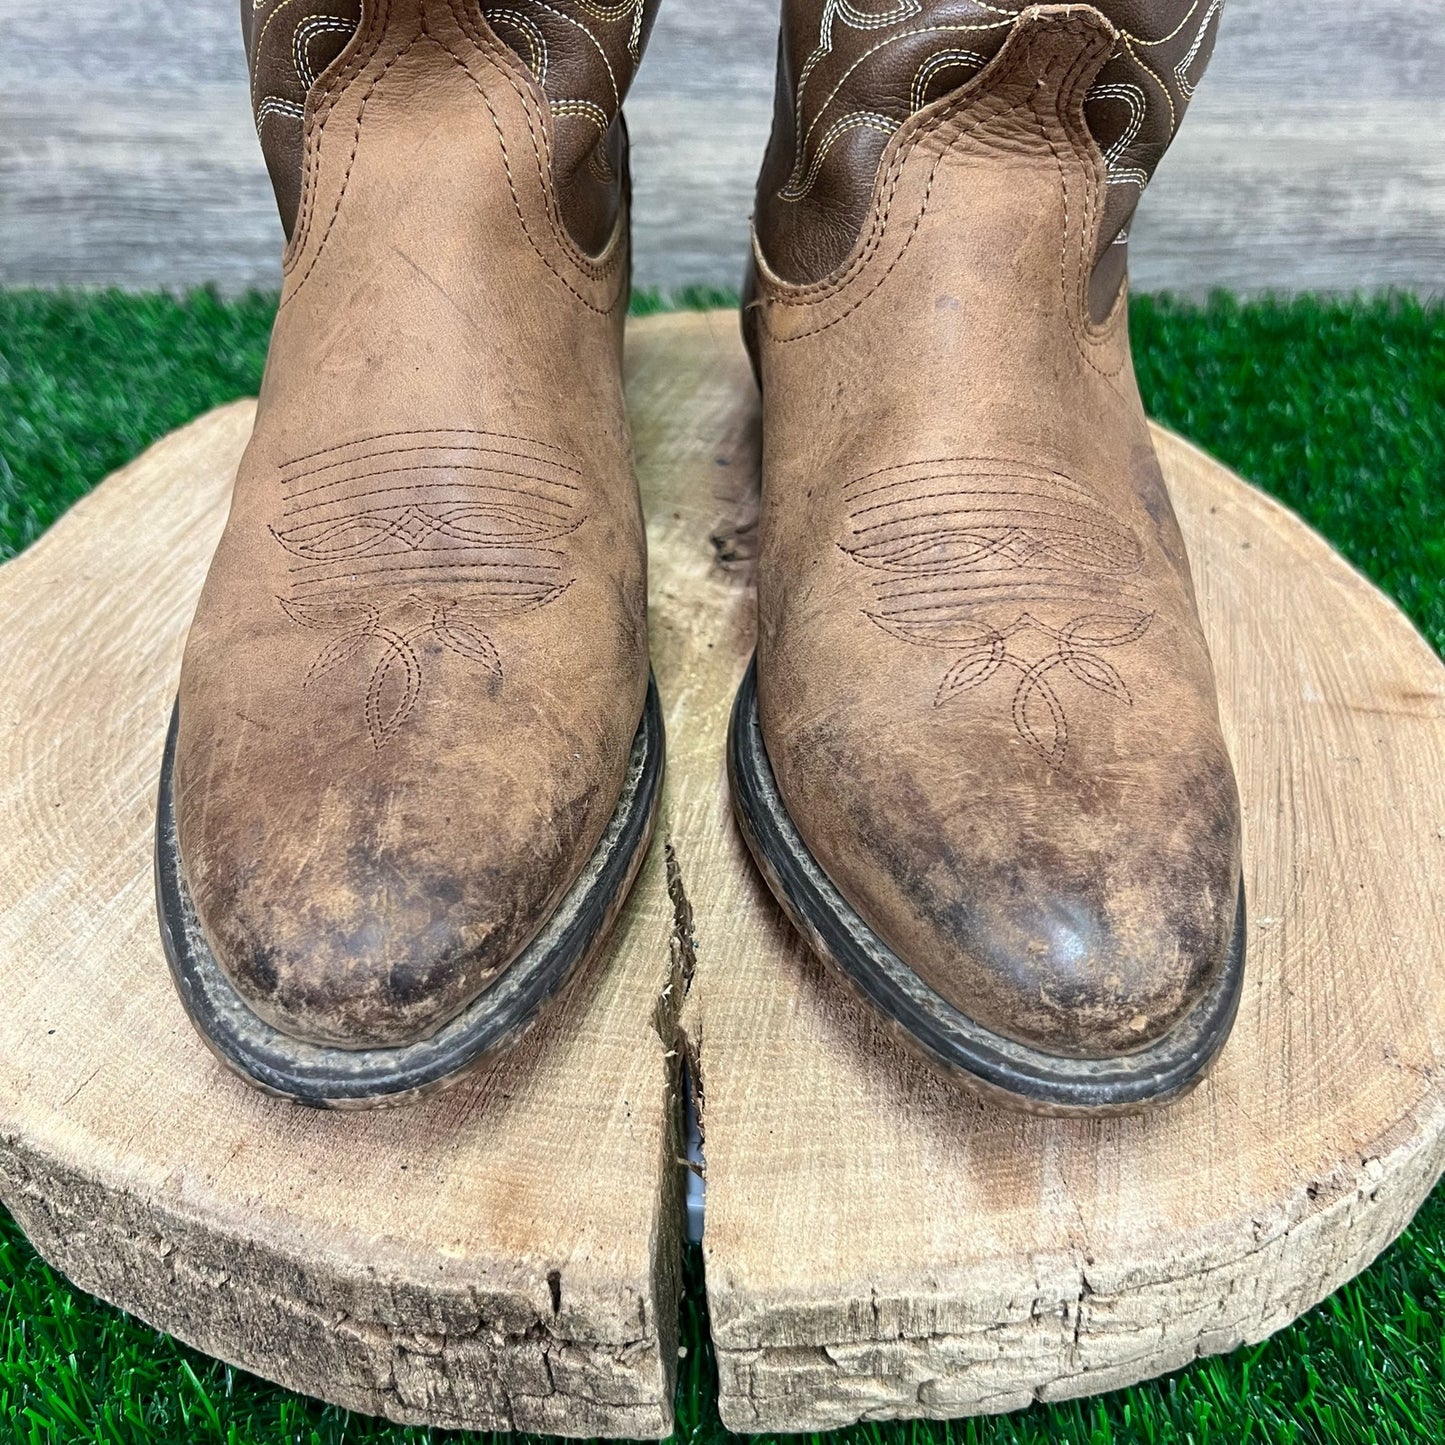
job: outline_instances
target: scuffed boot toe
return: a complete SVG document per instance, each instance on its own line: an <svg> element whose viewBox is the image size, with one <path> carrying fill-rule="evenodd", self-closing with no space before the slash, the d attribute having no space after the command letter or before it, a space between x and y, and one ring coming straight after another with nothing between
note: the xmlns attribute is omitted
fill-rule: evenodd
<svg viewBox="0 0 1445 1445"><path fill-rule="evenodd" d="M997 1034L1046 1055L1101 1060L1130 1055L1160 1044L1201 1004L1227 964L1238 908L1238 880L1225 877L1226 861L1213 880L1139 858L1118 883L1120 859L1097 858L1065 880L1026 867L982 864L951 881L950 898L943 907L921 911L887 931L909 939L905 957L920 977L951 1006ZM1006 891L998 889L1001 874L1009 875Z"/></svg>
<svg viewBox="0 0 1445 1445"><path fill-rule="evenodd" d="M296 765L292 787L267 791L258 781L274 775L266 733L198 733L188 747L184 728L173 722L163 767L157 834L157 881L163 940L182 1001L203 1037L228 1065L267 1091L312 1104L344 1108L403 1101L451 1081L521 1038L603 941L646 851L660 790L663 732L656 690L652 688L616 784L605 766L586 767L576 735L532 730L535 757L522 785L497 768L484 788L473 772L390 764L384 788L367 786L366 754L332 738L315 744L331 755ZM606 729L595 729L597 748L611 749Z"/></svg>
<svg viewBox="0 0 1445 1445"><path fill-rule="evenodd" d="M744 837L777 897L826 962L927 1062L1014 1106L1045 1113L1102 1113L1144 1108L1179 1097L1197 1082L1227 1036L1240 998L1244 938L1237 801L1232 775L1211 753L1152 770L1159 791L1150 792L1136 774L1131 807L1087 811L1091 771L1047 780L1018 765L980 769L954 788L924 787L911 762L955 753L915 726L890 738L848 707L779 733L775 751L766 746L751 670L734 706L728 768ZM1186 812L1172 801L1176 786L1190 791L1194 807Z"/></svg>
<svg viewBox="0 0 1445 1445"><path fill-rule="evenodd" d="M294 1039L353 1050L402 1047L431 1037L491 982L545 915L546 897L511 900L502 892L485 908L466 878L441 872L423 852L366 858L347 848L339 856L314 860L283 884L241 867L234 875L259 880L245 888L209 896L201 919L220 967L257 1015ZM508 916L496 916L498 902L507 905ZM510 884L521 895L521 878Z"/></svg>

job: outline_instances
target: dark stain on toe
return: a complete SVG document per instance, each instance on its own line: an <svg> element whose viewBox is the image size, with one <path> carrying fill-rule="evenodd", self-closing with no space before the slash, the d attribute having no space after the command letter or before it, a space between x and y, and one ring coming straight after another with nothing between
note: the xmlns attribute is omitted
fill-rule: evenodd
<svg viewBox="0 0 1445 1445"><path fill-rule="evenodd" d="M886 807L877 806L877 792L852 783L873 771L849 746L849 724L823 719L784 744L784 776L795 775L803 758L815 776L832 778L848 847L814 831L807 840L861 916L923 980L967 1016L1019 1042L1064 1055L1105 1057L1135 1052L1168 1032L1200 998L1225 962L1232 933L1239 864L1237 801L1227 760L1200 756L1184 766L1164 820L1153 817L1154 802L1135 803L1137 792L1107 772L1055 777L1048 791L1023 798L980 795L970 806L954 811L909 768L907 754L892 754ZM1176 835L1175 818L1189 819L1188 832ZM1143 810L1121 827L1135 805Z"/></svg>

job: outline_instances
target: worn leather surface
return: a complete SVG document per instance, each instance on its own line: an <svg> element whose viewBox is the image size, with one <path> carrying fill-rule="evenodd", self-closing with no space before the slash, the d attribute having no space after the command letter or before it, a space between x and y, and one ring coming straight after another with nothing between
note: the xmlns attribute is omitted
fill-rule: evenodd
<svg viewBox="0 0 1445 1445"><path fill-rule="evenodd" d="M864 225L884 147L907 118L971 79L997 52L1025 6L1022 0L864 0L788 0L783 9L774 127L758 186L755 223L762 249L775 273L792 281L819 281L843 261ZM1125 274L1128 226L1135 206L1172 138L1211 54L1224 0L1100 0L1100 8L1117 29L1113 48L1088 90L1084 114L1109 168L1092 308L1104 315Z"/></svg>
<svg viewBox="0 0 1445 1445"><path fill-rule="evenodd" d="M919 108L889 134L856 247L833 275L809 285L781 278L761 237L755 298L748 315L764 392L764 472L758 572L760 718L781 795L811 852L869 925L940 994L986 1027L1053 1053L1103 1056L1131 1051L1163 1035L1200 996L1226 958L1241 868L1238 800L1182 540L1148 435L1130 359L1124 295L1099 323L1089 318L1088 279L1110 218L1108 165L1087 122L1087 99L1120 44L1114 26L1090 6L1044 6L1022 12L992 61L961 89Z"/></svg>
<svg viewBox="0 0 1445 1445"><path fill-rule="evenodd" d="M642 56L659 0L482 0L478 8L496 36L523 60L547 96L552 120L552 170L560 209L571 236L582 249L594 255L607 244L625 197L626 135L620 107ZM243 35L251 67L253 112L286 233L290 237L302 188L304 107L316 81L341 53L361 22L362 0L241 0Z"/></svg>
<svg viewBox="0 0 1445 1445"><path fill-rule="evenodd" d="M254 431L186 648L180 687L176 822L187 883L219 963L262 1016L298 1037L356 1047L423 1038L470 1001L527 942L590 855L616 805L646 689L645 544L619 371L628 278L625 213L597 257L585 256L559 218L552 119L540 85L467 0L368 0L360 31L308 96L304 179Z"/></svg>

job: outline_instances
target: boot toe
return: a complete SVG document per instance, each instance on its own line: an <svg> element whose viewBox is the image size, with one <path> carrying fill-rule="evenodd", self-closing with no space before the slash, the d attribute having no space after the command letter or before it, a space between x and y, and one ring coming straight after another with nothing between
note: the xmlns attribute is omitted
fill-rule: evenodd
<svg viewBox="0 0 1445 1445"><path fill-rule="evenodd" d="M1231 955L1239 893L1240 829L1235 781L1222 747L1137 762L1126 786L1102 793L1094 770L1032 774L1028 768L981 767L951 777L937 765L940 750L867 746L870 729L836 729L777 749L784 760L777 779L785 806L809 850L865 926L948 1006L997 1035L1050 1056L1105 1059L1141 1051L1169 1035L1207 996Z"/></svg>
<svg viewBox="0 0 1445 1445"><path fill-rule="evenodd" d="M506 919L485 919L467 905L469 890L461 879L438 874L425 859L395 860L375 870L354 870L322 886L312 868L298 878L292 890L240 891L227 900L212 899L203 919L217 961L255 1013L291 1038L351 1049L404 1046L430 1037L494 979L507 961L515 935L526 930ZM367 876L385 872L385 884L367 884Z"/></svg>
<svg viewBox="0 0 1445 1445"><path fill-rule="evenodd" d="M532 725L519 736L515 759L442 747L419 727L383 753L341 731L198 730L188 740L183 707L176 771L177 836L185 888L213 959L255 1015L293 1039L346 1049L399 1047L427 1039L468 1007L512 965L545 924L593 854L618 803L626 758L625 711L593 731L591 753L571 728Z"/></svg>
<svg viewBox="0 0 1445 1445"><path fill-rule="evenodd" d="M927 940L909 962L950 1005L996 1032L1046 1054L1105 1059L1138 1051L1162 1040L1196 1007L1223 966L1233 929L1237 885L1178 876L1164 868L1120 884L1109 882L1118 860L1082 879L1030 878L1004 896L961 879L954 896L964 900L961 908L928 911L921 920Z"/></svg>

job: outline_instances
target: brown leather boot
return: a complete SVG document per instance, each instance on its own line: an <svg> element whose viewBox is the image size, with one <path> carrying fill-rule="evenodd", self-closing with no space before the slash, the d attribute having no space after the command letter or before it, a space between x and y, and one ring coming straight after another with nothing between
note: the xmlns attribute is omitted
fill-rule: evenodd
<svg viewBox="0 0 1445 1445"><path fill-rule="evenodd" d="M257 124L288 235L284 284L252 437L186 648L161 790L157 864L163 934L183 1002L221 1058L265 1089L307 1102L352 1107L406 1097L440 1084L517 1038L599 944L627 892L649 839L662 769L662 724L647 665L644 527L631 462L620 363L629 280L626 143L619 107L646 40L655 0L601 6L585 0L259 0L244 7Z"/></svg>
<svg viewBox="0 0 1445 1445"><path fill-rule="evenodd" d="M1208 59L1221 0L1137 0L1093 6L791 0L785 5L777 118L757 197L754 276L744 322L765 398L757 658L736 704L729 756L737 812L752 850L783 905L816 948L932 1062L1013 1104L1041 1111L1101 1112L1163 1102L1191 1086L1224 1042L1239 999L1244 942L1239 805L1182 540L1147 432L1128 345L1123 231Z"/></svg>

